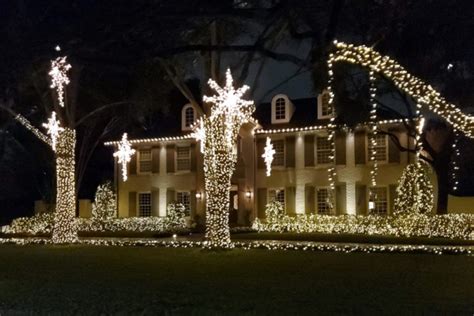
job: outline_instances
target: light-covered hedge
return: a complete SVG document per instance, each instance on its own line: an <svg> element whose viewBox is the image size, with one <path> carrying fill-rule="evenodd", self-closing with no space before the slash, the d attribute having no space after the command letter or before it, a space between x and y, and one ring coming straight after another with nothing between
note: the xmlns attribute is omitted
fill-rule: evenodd
<svg viewBox="0 0 474 316"><path fill-rule="evenodd" d="M312 214L308 215L299 215L292 217L287 215L273 216L266 220L255 219L252 228L261 232L292 232L303 233L303 232L360 234L377 235L387 235L408 237L417 236L450 238L469 239L474 239L474 233L472 228L474 224L474 216L470 214L458 214L434 215L408 213L390 216L370 215L341 215L337 216Z"/></svg>

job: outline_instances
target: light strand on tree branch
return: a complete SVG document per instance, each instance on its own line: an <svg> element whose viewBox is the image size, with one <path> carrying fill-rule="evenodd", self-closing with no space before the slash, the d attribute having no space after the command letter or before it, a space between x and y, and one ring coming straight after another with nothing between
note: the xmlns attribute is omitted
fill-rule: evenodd
<svg viewBox="0 0 474 316"><path fill-rule="evenodd" d="M15 116L15 120L17 121L36 136L42 141L47 144L51 146L51 140L39 130L30 123L29 120L28 120L20 114L18 114Z"/></svg>
<svg viewBox="0 0 474 316"><path fill-rule="evenodd" d="M371 108L370 111L370 139L371 147L369 152L370 156L370 160L373 164L372 169L370 172L371 178L371 184L374 188L377 184L377 174L378 170L377 153L377 103L375 99L377 91L376 84L376 80L375 76L374 71L370 70L369 73L369 103Z"/></svg>
<svg viewBox="0 0 474 316"><path fill-rule="evenodd" d="M337 175L335 165L336 167L336 163L335 154L336 154L335 147L336 146L335 139L336 130L335 119L336 114L334 102L334 94L332 90L332 85L334 78L333 68L333 64L330 57L328 61L328 85L327 89L329 96L328 105L329 109L329 113L332 113L331 117L327 126L328 132L328 140L331 145L331 150L330 154L331 164L328 168L328 180L331 191L331 195L334 192L336 184L336 179Z"/></svg>
<svg viewBox="0 0 474 316"><path fill-rule="evenodd" d="M451 174L453 186L453 191L457 191L459 187L459 178L458 180L459 168L458 161L460 157L459 142L459 140L460 136L458 132L455 132L453 145L452 145L454 153L454 157L455 158L451 159L452 163L452 170Z"/></svg>

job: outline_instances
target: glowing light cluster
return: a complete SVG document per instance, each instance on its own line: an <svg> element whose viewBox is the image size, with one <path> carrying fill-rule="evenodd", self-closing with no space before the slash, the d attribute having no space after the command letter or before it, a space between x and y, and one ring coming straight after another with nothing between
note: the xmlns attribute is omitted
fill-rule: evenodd
<svg viewBox="0 0 474 316"><path fill-rule="evenodd" d="M328 61L329 64L340 61L364 66L377 73L381 74L392 81L396 87L410 95L421 107L433 112L444 118L458 130L470 137L473 137L474 127L474 117L465 114L453 104L449 103L432 87L416 77L407 72L402 66L392 59L387 56L382 55L371 48L363 45L359 46L334 41L335 49Z"/></svg>
<svg viewBox="0 0 474 316"><path fill-rule="evenodd" d="M399 213L401 214L383 216L379 215L340 215L300 214L295 217L284 214L278 216L267 218L265 222L257 218L252 223L252 228L260 232L281 232L339 234L389 235L399 237L410 237L414 236L423 237L436 237L474 240L474 232L471 224L474 223L474 216L471 214L458 214L434 215L419 213Z"/></svg>
<svg viewBox="0 0 474 316"><path fill-rule="evenodd" d="M97 187L94 202L92 205L92 218L97 220L101 220L108 219L116 217L117 213L117 206L116 195L114 192L112 184L109 180Z"/></svg>
<svg viewBox="0 0 474 316"><path fill-rule="evenodd" d="M266 175L268 178L271 174L271 167L274 157L275 152L272 142L271 144L271 140L268 136L266 139L266 145L264 149L264 152L261 157L264 159L266 166Z"/></svg>
<svg viewBox="0 0 474 316"><path fill-rule="evenodd" d="M47 128L47 134L49 134L51 138L51 146L54 152L55 150L56 152L56 146L58 137L60 132L64 131L64 128L60 126L60 122L56 117L56 112L53 111L50 118L49 118L47 123L43 123L43 127Z"/></svg>
<svg viewBox="0 0 474 316"><path fill-rule="evenodd" d="M419 160L416 163L410 164L405 168L400 179L396 190L397 194L394 204L394 209L396 213L402 213L406 212L413 213L429 213L433 210L434 204L433 188L428 173L428 167L423 161Z"/></svg>
<svg viewBox="0 0 474 316"><path fill-rule="evenodd" d="M229 227L229 193L231 186L231 177L234 171L237 159L236 142L239 131L242 125L251 120L251 116L255 108L253 101L243 100L242 96L248 89L247 85L237 89L233 88L233 81L231 73L227 69L225 87L220 87L214 80L209 80L210 87L216 91L217 95L204 97L205 101L211 103L211 114L202 118L194 135L200 142L204 157L204 167L206 198L206 247L215 248L232 248Z"/></svg>
<svg viewBox="0 0 474 316"><path fill-rule="evenodd" d="M128 177L127 172L128 174L127 166L130 161L132 156L134 155L136 151L132 148L130 143L127 138L127 133L124 133L121 142L119 143L118 150L114 152L113 156L118 158L118 163L121 164L122 168L122 177L124 182L127 181Z"/></svg>
<svg viewBox="0 0 474 316"><path fill-rule="evenodd" d="M460 167L459 168L458 161L460 157L459 142L459 140L460 136L458 132L455 132L454 137L454 141L452 145L453 150L454 154L454 158L451 160L452 168L451 174L453 186L453 191L457 191L458 190L459 182L458 176Z"/></svg>
<svg viewBox="0 0 474 316"><path fill-rule="evenodd" d="M69 79L67 73L71 68L71 64L67 63L66 56L62 56L64 57L59 57L52 61L51 62L51 69L49 73L51 80L51 88L56 89L60 106L64 108L65 102L64 104L65 96L65 86L69 84Z"/></svg>
<svg viewBox="0 0 474 316"><path fill-rule="evenodd" d="M52 241L55 243L69 243L76 242L78 238L76 221L75 216L76 207L75 174L75 146L76 138L75 131L69 128L65 128L58 133L56 153L56 180L57 184L56 189L56 207L54 225L52 235Z"/></svg>
<svg viewBox="0 0 474 316"><path fill-rule="evenodd" d="M369 93L369 103L371 107L370 114L370 124L371 136L370 134L371 149L369 152L370 160L373 164L372 169L370 172L371 178L371 185L375 187L377 184L376 180L377 176L378 168L378 163L376 157L377 151L376 147L377 127L377 103L375 99L377 91L376 84L376 80L375 76L374 71L370 70L369 73L369 80L370 84Z"/></svg>

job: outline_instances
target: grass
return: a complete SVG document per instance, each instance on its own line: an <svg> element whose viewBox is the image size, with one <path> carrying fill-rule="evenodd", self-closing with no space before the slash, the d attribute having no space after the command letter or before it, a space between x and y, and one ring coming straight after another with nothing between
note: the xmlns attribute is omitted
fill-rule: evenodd
<svg viewBox="0 0 474 316"><path fill-rule="evenodd" d="M471 315L474 310L474 256L441 256L417 254L381 254L275 251L253 250L247 251L239 249L221 252L212 252L199 249L189 249L71 246L27 246L1 245L0 250L0 314L161 314L280 314L284 315L303 314L321 315L328 314L439 314L443 313Z"/></svg>
<svg viewBox="0 0 474 316"><path fill-rule="evenodd" d="M371 235L362 234L358 235L354 234L334 234L312 233L282 233L264 232L256 233L235 233L232 237L233 240L276 240L299 241L335 242L338 243L360 243L383 244L400 244L423 245L470 245L474 246L474 240L451 239L445 238L412 237L399 237L393 236Z"/></svg>

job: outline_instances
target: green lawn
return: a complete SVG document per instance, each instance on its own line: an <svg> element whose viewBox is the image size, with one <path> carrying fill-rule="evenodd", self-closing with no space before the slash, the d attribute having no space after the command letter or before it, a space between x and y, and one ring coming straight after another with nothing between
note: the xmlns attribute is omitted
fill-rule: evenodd
<svg viewBox="0 0 474 316"><path fill-rule="evenodd" d="M225 252L210 252L195 248L189 249L70 246L25 246L1 245L0 250L0 314L35 314L39 313L96 314L100 313L113 314L276 314L395 314L429 314L448 313L472 315L474 311L474 257L457 255L381 254L248 250L237 249Z"/></svg>

